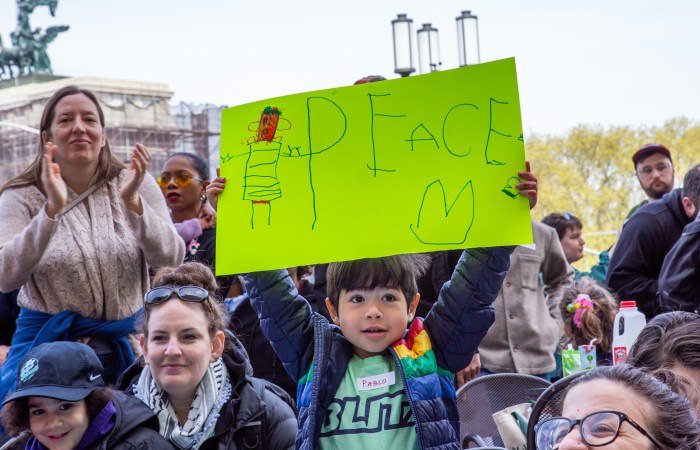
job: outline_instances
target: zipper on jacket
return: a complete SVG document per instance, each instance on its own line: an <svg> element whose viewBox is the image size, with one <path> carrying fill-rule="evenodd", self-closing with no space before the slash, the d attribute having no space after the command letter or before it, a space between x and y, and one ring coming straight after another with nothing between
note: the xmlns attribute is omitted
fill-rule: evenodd
<svg viewBox="0 0 700 450"><path fill-rule="evenodd" d="M414 401L412 397L402 365L398 356L393 347L389 347L390 352L394 358L397 364L401 377L404 386L404 390L408 398L411 411L414 418L415 426L418 440L419 448L424 449L423 445L419 422L417 416L415 412Z"/></svg>

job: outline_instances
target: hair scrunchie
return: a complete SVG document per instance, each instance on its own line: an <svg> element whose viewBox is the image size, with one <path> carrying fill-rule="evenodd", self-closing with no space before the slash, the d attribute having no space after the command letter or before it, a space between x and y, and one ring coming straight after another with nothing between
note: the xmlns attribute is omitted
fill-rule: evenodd
<svg viewBox="0 0 700 450"><path fill-rule="evenodd" d="M577 298L573 301L567 305L566 310L574 313L573 320L575 325L579 330L582 326L581 317L584 310L588 309L592 309L594 306L589 296L585 294L578 294Z"/></svg>

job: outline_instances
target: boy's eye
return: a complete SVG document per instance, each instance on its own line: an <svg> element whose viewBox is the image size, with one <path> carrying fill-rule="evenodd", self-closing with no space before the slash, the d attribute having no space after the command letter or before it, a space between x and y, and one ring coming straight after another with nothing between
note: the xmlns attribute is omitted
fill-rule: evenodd
<svg viewBox="0 0 700 450"><path fill-rule="evenodd" d="M192 341L197 339L197 336L192 334L188 334L184 336L183 339L187 341Z"/></svg>
<svg viewBox="0 0 700 450"><path fill-rule="evenodd" d="M59 407L60 410L63 411L69 410L74 407L74 403L61 403Z"/></svg>
<svg viewBox="0 0 700 450"><path fill-rule="evenodd" d="M358 295L354 295L348 300L352 303L360 303L364 301L364 299L362 296Z"/></svg>
<svg viewBox="0 0 700 450"><path fill-rule="evenodd" d="M395 296L392 294L385 294L381 299L387 302L392 302L397 300L396 296Z"/></svg>

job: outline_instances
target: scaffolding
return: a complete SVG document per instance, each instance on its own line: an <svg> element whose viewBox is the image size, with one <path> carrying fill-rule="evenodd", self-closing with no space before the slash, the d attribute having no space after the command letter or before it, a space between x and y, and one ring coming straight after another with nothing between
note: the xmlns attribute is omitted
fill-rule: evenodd
<svg viewBox="0 0 700 450"><path fill-rule="evenodd" d="M170 105L169 101L172 93L164 90L151 93L125 88L121 92L113 87L102 90L87 86L96 94L105 114L106 135L115 156L125 162L130 160L135 143L141 143L148 147L152 154L152 161L148 169L154 176L159 173L168 155L177 152L196 153L209 163L214 177L219 158L221 112L225 106L182 102ZM42 110L52 91L44 95L23 97L24 101L0 101L0 125L5 122L6 126L0 126L0 185L22 172L36 158L39 144L39 132L34 127L38 127Z"/></svg>

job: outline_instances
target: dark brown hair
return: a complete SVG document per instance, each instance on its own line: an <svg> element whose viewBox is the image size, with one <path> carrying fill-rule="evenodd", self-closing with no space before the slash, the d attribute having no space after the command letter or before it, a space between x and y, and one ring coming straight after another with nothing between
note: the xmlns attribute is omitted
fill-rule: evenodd
<svg viewBox="0 0 700 450"><path fill-rule="evenodd" d="M614 366L600 366L595 369L588 371L571 382L569 390L575 386L595 380L608 380L622 385L645 400L648 422L646 430L663 447L659 450L697 450L700 443L700 425L688 399L682 395L675 393L670 387L654 377L638 369L626 364ZM625 393L621 391L619 396L624 397ZM591 395L596 396L593 391Z"/></svg>
<svg viewBox="0 0 700 450"><path fill-rule="evenodd" d="M553 299L558 305L568 339L566 343L570 343L575 346L586 345L596 338L596 345L601 352L606 354L611 352L614 321L614 314L617 310L617 303L614 297L608 290L601 286L594 280L588 277L582 277L581 279L565 284L554 294ZM567 309L568 305L575 301L579 294L589 295L593 308L584 309L581 315L581 328L577 327L573 320L575 312Z"/></svg>
<svg viewBox="0 0 700 450"><path fill-rule="evenodd" d="M567 229L571 229L573 231L582 229L583 227L582 223L579 218L572 214L567 212L563 213L553 213L543 218L541 222L555 229L560 240L564 238Z"/></svg>
<svg viewBox="0 0 700 450"><path fill-rule="evenodd" d="M350 261L331 263L328 268L327 275L327 293L333 307L338 311L339 296L343 290L348 291L358 289L373 289L377 287L386 287L398 289L405 295L408 304L417 293L417 279L424 274L430 264L430 258L422 254L405 254L379 258L363 259Z"/></svg>
<svg viewBox="0 0 700 450"><path fill-rule="evenodd" d="M2 409L2 414L1 419L6 433L10 436L17 436L25 431L30 430L29 413L28 401L30 397L24 397L11 402L5 405ZM114 396L114 391L110 388L104 387L95 390L84 399L86 403L86 409L90 422L102 411L107 404Z"/></svg>
<svg viewBox="0 0 700 450"><path fill-rule="evenodd" d="M167 267L158 270L153 280L152 285L153 288L168 286L172 287L193 286L197 286L206 289L209 293L209 303L214 313L213 317L207 305L203 303L201 305L208 323L208 332L212 338L219 331L224 331L228 328L229 315L224 313L224 309L215 293L218 286L214 275L209 267L198 262L186 262L175 268ZM148 324L151 309L159 305L155 305L144 308L143 320L140 324L140 331L148 338Z"/></svg>
<svg viewBox="0 0 700 450"><path fill-rule="evenodd" d="M44 194L41 179L41 163L44 152L44 143L45 133L50 135L50 130L54 117L56 107L59 101L67 96L81 94L86 96L95 104L101 125L105 133L105 120L103 111L94 93L70 84L55 92L44 107L40 124L40 138L36 157L24 171L6 183L0 190L0 195L5 189L16 188L34 185ZM117 177L125 166L113 156L108 142L105 135L105 144L101 150L96 175L98 187Z"/></svg>
<svg viewBox="0 0 700 450"><path fill-rule="evenodd" d="M630 365L649 371L660 369L672 369L676 366L683 366L694 369L700 369L700 318L697 314L680 311L662 313L651 319L642 330L634 344L630 350L627 361Z"/></svg>
<svg viewBox="0 0 700 450"><path fill-rule="evenodd" d="M696 209L700 209L700 164L697 164L690 169L686 174L684 178L683 190L682 192L684 197L688 197L696 208Z"/></svg>

